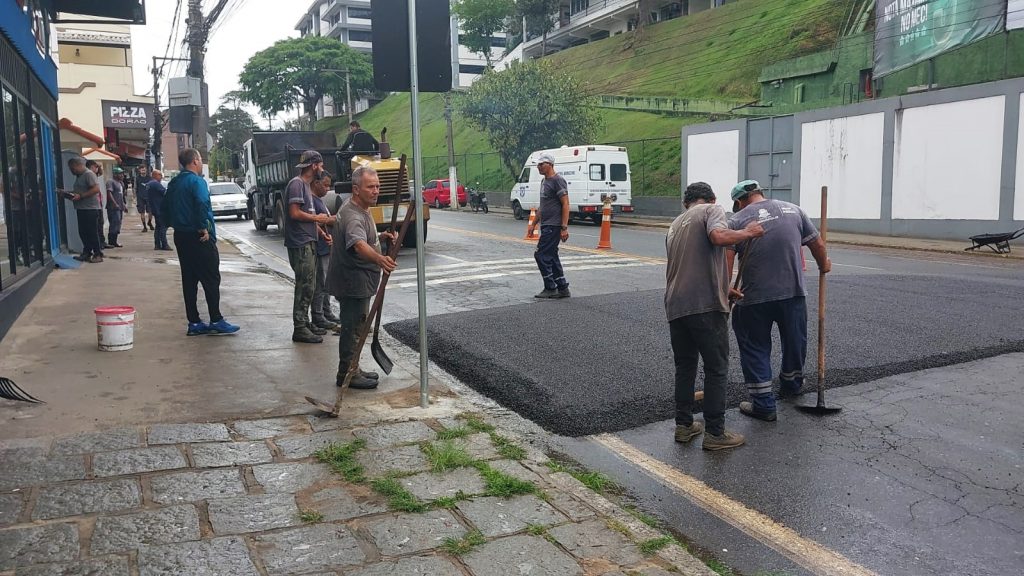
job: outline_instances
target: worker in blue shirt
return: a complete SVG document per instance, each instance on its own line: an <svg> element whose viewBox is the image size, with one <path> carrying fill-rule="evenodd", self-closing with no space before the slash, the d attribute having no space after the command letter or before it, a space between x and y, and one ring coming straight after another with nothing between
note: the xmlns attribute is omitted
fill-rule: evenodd
<svg viewBox="0 0 1024 576"><path fill-rule="evenodd" d="M226 322L219 308L219 253L216 246L216 233L208 185L202 175L202 157L196 149L186 148L181 151L178 156L182 171L170 181L160 212L166 220L166 225L174 229L174 243L177 250L182 280L182 288L188 324L187 335L216 334L228 334L237 332L240 327ZM198 284L202 284L210 317L209 325L201 320L197 307Z"/></svg>

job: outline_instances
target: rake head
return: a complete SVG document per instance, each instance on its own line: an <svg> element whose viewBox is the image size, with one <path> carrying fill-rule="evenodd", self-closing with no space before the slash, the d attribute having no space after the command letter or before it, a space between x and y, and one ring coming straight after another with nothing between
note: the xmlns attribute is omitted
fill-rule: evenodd
<svg viewBox="0 0 1024 576"><path fill-rule="evenodd" d="M11 380L0 376L0 398L17 401L33 403L45 403L22 390Z"/></svg>

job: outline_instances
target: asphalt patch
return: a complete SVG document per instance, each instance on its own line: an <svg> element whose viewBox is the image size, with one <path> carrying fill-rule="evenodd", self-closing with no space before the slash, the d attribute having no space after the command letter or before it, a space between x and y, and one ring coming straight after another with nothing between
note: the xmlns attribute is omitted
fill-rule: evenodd
<svg viewBox="0 0 1024 576"><path fill-rule="evenodd" d="M628 429L674 417L674 367L661 289L550 301L433 316L427 321L431 359L465 384L554 433L577 436ZM932 276L848 275L829 278L826 326L826 379L828 387L846 386L913 371L960 363L1011 352L1024 351L1024 309L1019 305L1020 285L1010 282L969 280ZM816 383L817 278L808 278L808 355L805 389L812 392ZM732 338L728 399L731 407L747 397L735 342ZM389 323L386 330L407 346L418 347L418 329L415 319ZM780 360L776 331L773 366L777 376Z"/></svg>

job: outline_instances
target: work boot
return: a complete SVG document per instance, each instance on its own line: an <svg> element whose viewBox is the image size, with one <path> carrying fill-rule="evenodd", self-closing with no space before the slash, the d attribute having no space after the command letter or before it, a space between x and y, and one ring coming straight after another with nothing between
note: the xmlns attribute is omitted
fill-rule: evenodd
<svg viewBox="0 0 1024 576"><path fill-rule="evenodd" d="M324 319L313 320L313 325L317 327L326 331L333 331L340 327L337 322L332 322L324 318Z"/></svg>
<svg viewBox="0 0 1024 576"><path fill-rule="evenodd" d="M742 445L746 442L744 436L738 433L726 430L720 435L716 435L708 433L704 435L702 446L703 450L715 451L734 448Z"/></svg>
<svg viewBox="0 0 1024 576"><path fill-rule="evenodd" d="M553 299L558 298L558 291L554 289L544 289L543 291L535 295L534 297L540 299Z"/></svg>
<svg viewBox="0 0 1024 576"><path fill-rule="evenodd" d="M104 261L104 257L101 255L94 255L89 258L89 262L92 263L100 263Z"/></svg>
<svg viewBox="0 0 1024 576"><path fill-rule="evenodd" d="M694 421L690 426L676 425L674 438L676 442L684 443L688 443L697 436L704 432L704 425L702 422Z"/></svg>
<svg viewBox="0 0 1024 576"><path fill-rule="evenodd" d="M360 375L365 378L376 380L379 380L379 374L375 372L370 371L366 371L360 370Z"/></svg>
<svg viewBox="0 0 1024 576"><path fill-rule="evenodd" d="M336 324L340 324L341 321L340 318L332 313L325 312L323 317L325 321Z"/></svg>
<svg viewBox="0 0 1024 576"><path fill-rule="evenodd" d="M777 420L777 414L775 411L767 412L761 412L756 410L751 402L741 402L739 405L740 412L745 415L762 421L773 422Z"/></svg>
<svg viewBox="0 0 1024 576"><path fill-rule="evenodd" d="M375 389L378 385L378 380L365 377L361 374L354 374L349 384L349 388L363 390ZM336 385L340 387L343 385L343 378L336 378Z"/></svg>
<svg viewBox="0 0 1024 576"><path fill-rule="evenodd" d="M327 334L327 330L324 329L317 326L311 322L306 323L306 327L309 331L318 336L322 336Z"/></svg>
<svg viewBox="0 0 1024 576"><path fill-rule="evenodd" d="M292 337L293 342L306 343L322 343L322 337L310 331L307 327L303 326L304 327L295 328Z"/></svg>
<svg viewBox="0 0 1024 576"><path fill-rule="evenodd" d="M568 287L565 288L561 288L557 290L557 294L556 298L568 298L572 296Z"/></svg>

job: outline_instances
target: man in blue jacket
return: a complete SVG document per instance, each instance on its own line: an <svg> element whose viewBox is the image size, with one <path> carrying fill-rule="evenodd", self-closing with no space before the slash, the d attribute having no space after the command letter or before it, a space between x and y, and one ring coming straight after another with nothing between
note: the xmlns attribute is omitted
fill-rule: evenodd
<svg viewBox="0 0 1024 576"><path fill-rule="evenodd" d="M154 250L171 250L166 238L167 226L166 217L162 215L162 207L163 201L166 195L166 189L162 182L162 172L159 170L153 170L152 175L152 180L146 184L145 193L148 201L149 213L155 218L154 239Z"/></svg>
<svg viewBox="0 0 1024 576"><path fill-rule="evenodd" d="M216 233L208 186L202 175L202 157L196 149L186 148L179 153L179 161L182 171L170 181L160 213L166 220L166 225L174 229L174 242L180 265L183 295L188 323L187 335L214 334L227 334L237 332L240 327L226 322L219 308L219 255L216 245ZM204 323L199 314L197 304L198 286L202 283L210 317L210 324Z"/></svg>

